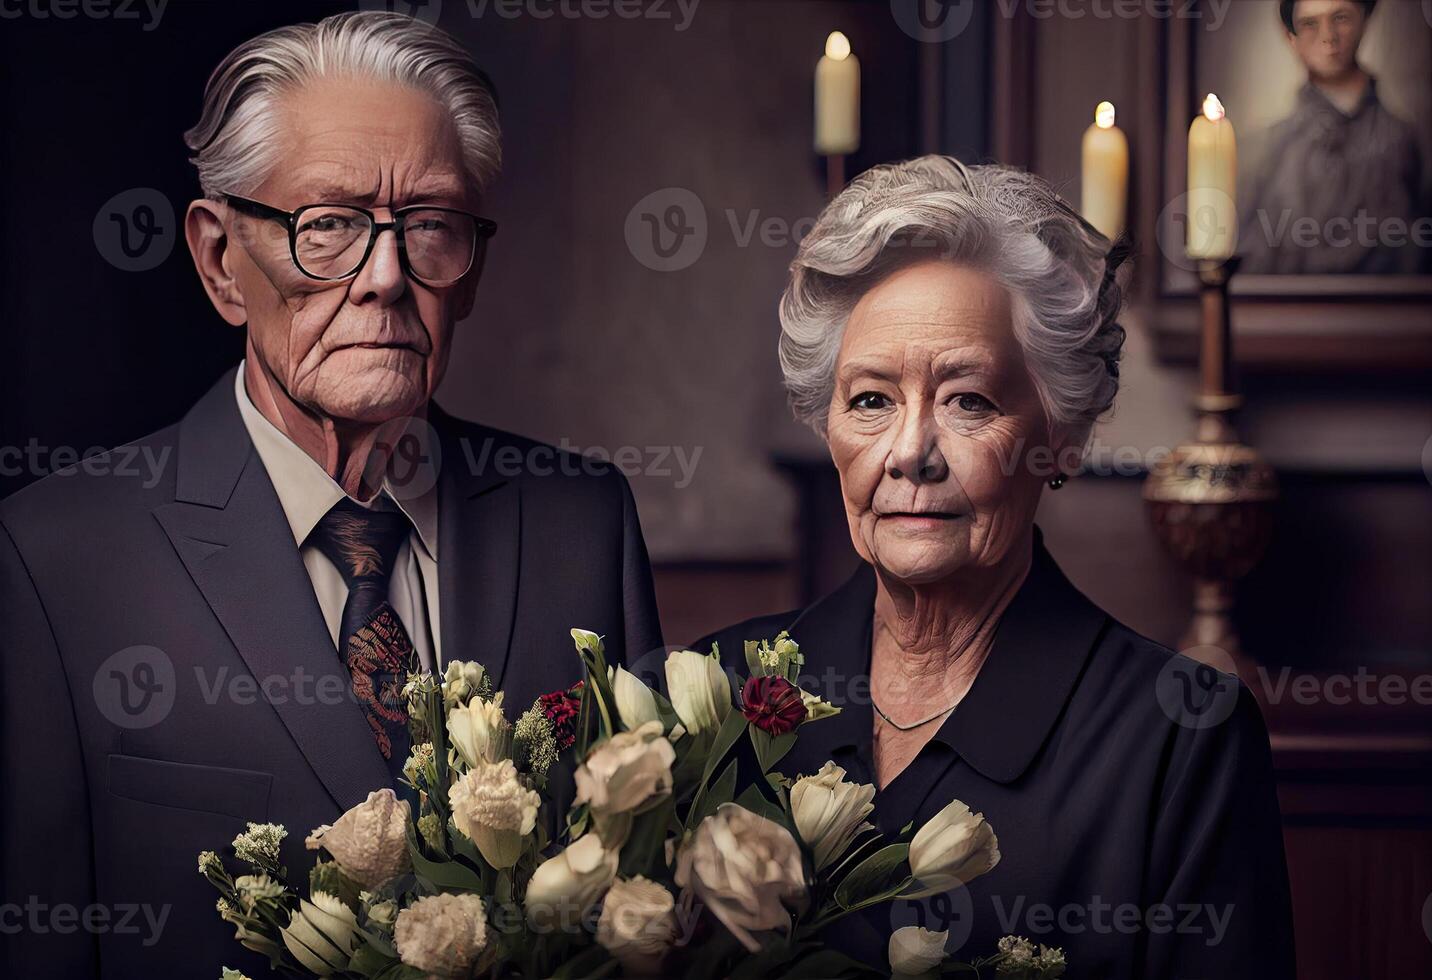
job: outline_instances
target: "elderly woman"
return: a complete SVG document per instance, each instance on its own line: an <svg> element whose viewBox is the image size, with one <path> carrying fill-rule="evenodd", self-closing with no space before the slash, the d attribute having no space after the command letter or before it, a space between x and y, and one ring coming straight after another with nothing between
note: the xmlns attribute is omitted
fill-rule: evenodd
<svg viewBox="0 0 1432 980"><path fill-rule="evenodd" d="M950 931L948 949L966 958L989 954L1003 933L1065 947L1074 978L1246 977L1273 980L1293 977L1290 902L1268 741L1256 702L1234 680L1196 666L1113 620L1070 585L1046 550L1033 520L1042 494L1071 476L1092 423L1112 405L1118 386L1121 291L1114 271L1123 254L1083 223L1041 179L1015 170L931 156L868 171L831 203L800 248L782 304L780 354L793 410L825 439L839 475L851 539L864 564L844 586L804 610L750 620L706 639L739 656L743 642L789 630L808 656L806 686L843 707L841 715L808 727L783 769L810 773L831 758L856 780L876 785L874 821L888 835L927 820L954 798L985 814L998 836L1001 859L993 870L950 895L843 920L829 941L871 963L882 963L891 928L915 922Z"/></svg>

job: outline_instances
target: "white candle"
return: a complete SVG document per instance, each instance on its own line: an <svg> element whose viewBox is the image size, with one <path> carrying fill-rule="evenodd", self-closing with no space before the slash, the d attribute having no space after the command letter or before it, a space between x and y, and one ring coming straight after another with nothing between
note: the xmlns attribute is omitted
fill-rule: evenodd
<svg viewBox="0 0 1432 980"><path fill-rule="evenodd" d="M1129 150L1125 133L1115 125L1115 106L1106 100L1096 107L1095 122L1084 133L1082 142L1081 205L1084 218L1109 239L1115 239L1125 230L1129 159Z"/></svg>
<svg viewBox="0 0 1432 980"><path fill-rule="evenodd" d="M852 52L850 42L843 33L836 31L827 37L824 56L818 62L815 75L815 129L814 144L816 152L823 155L840 155L853 153L859 146L860 69L858 60Z"/></svg>
<svg viewBox="0 0 1432 980"><path fill-rule="evenodd" d="M1235 254L1237 242L1236 185L1237 156L1234 129L1216 95L1209 93L1204 101L1202 114L1193 120L1188 137L1188 182L1187 253L1192 258L1222 261Z"/></svg>

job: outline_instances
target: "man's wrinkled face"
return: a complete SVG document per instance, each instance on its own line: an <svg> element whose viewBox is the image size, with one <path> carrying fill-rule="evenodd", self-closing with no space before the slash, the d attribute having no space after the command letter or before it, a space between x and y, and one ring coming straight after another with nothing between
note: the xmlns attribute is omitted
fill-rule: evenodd
<svg viewBox="0 0 1432 980"><path fill-rule="evenodd" d="M354 278L326 283L307 278L291 261L286 230L281 223L230 213L226 224L230 238L229 259L246 308L251 345L267 370L297 403L322 417L369 425L418 412L431 396L445 371L454 325L471 307L478 269L449 287L434 288L404 274L394 233L381 233L366 263ZM242 196L289 211L315 203L350 204L373 210L380 222L392 220L393 209L423 203L477 212L475 193L464 175L458 133L437 101L412 88L365 80L319 80L287 94L279 104L279 163L261 186Z"/></svg>
<svg viewBox="0 0 1432 980"><path fill-rule="evenodd" d="M1339 78L1356 67L1356 55L1364 32L1366 15L1362 4L1351 0L1297 0L1292 13L1294 29L1290 42L1295 53L1314 80Z"/></svg>
<svg viewBox="0 0 1432 980"><path fill-rule="evenodd" d="M849 317L838 356L827 433L832 458L839 472L851 536L858 554L883 572L908 585L936 582L965 569L998 567L1029 534L1045 475L1025 463L1035 446L1054 453L1045 412L1012 327L1012 302L1006 290L984 272L937 262L916 264L890 275L864 295Z"/></svg>

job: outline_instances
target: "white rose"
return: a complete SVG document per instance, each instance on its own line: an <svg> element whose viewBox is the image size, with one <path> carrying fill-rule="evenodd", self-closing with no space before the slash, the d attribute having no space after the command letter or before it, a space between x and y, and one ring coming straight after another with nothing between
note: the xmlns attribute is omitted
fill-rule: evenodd
<svg viewBox="0 0 1432 980"><path fill-rule="evenodd" d="M660 720L653 690L633 674L618 666L614 668L609 668L609 674L618 712L625 727L629 730L637 729L647 722Z"/></svg>
<svg viewBox="0 0 1432 980"><path fill-rule="evenodd" d="M453 708L447 712L446 726L451 744L464 763L470 768L480 762L496 763L509 756L511 726L503 713L503 693L499 692L491 701L475 698L465 705Z"/></svg>
<svg viewBox="0 0 1432 980"><path fill-rule="evenodd" d="M874 786L869 784L857 784L846 781L846 771L828 760L817 774L798 778L790 790L790 809L801 838L813 849L816 871L822 870L843 856L857 835L874 827L864 820L873 810Z"/></svg>
<svg viewBox="0 0 1432 980"><path fill-rule="evenodd" d="M486 913L481 897L471 894L438 894L421 898L398 913L394 928L394 942L402 962L431 976L450 978L469 976L488 943Z"/></svg>
<svg viewBox="0 0 1432 980"><path fill-rule="evenodd" d="M714 814L702 820L692 838L678 852L675 880L680 887L690 890L752 954L759 951L762 944L750 933L790 925L789 909L802 910L808 900L801 857L796 841L784 827L735 804L725 803Z"/></svg>
<svg viewBox="0 0 1432 980"><path fill-rule="evenodd" d="M942 809L915 834L910 846L909 859L913 876L919 883L919 888L903 897L914 898L940 893L967 882L991 870L1000 859L996 835L982 814L972 813L966 804L956 799Z"/></svg>
<svg viewBox="0 0 1432 980"><path fill-rule="evenodd" d="M348 967L356 934L356 918L353 912L338 898L323 892L314 892L310 899L300 899L300 908L291 915L289 925L281 930L284 944L303 967L317 976L329 976Z"/></svg>
<svg viewBox="0 0 1432 980"><path fill-rule="evenodd" d="M643 812L671 793L673 783L672 768L676 753L664 734L660 721L650 721L633 731L618 733L597 746L575 772L576 804L589 806L599 823L624 825L625 821L612 821L611 818ZM606 842L610 846L618 846L618 842L608 834Z"/></svg>
<svg viewBox="0 0 1432 980"><path fill-rule="evenodd" d="M542 863L533 874L526 891L525 904L527 920L535 927L546 928L556 924L565 926L580 920L614 881L619 862L619 852L606 847L598 835L589 832L558 854Z"/></svg>
<svg viewBox="0 0 1432 980"><path fill-rule="evenodd" d="M732 708L730 681L715 657L690 651L672 651L665 662L665 674L672 704L686 730L694 735L716 731L724 722Z"/></svg>
<svg viewBox="0 0 1432 980"><path fill-rule="evenodd" d="M540 796L522 785L511 760L504 760L498 763L479 762L455 782L449 793L453 821L458 830L474 841L485 860L496 869L512 867L521 855L523 839L533 831L541 801Z"/></svg>
<svg viewBox="0 0 1432 980"><path fill-rule="evenodd" d="M331 854L344 875L366 889L374 890L410 870L410 861L407 845L407 828L412 819L408 801L397 799L391 788L369 793L367 800L344 813L333 825L317 828L305 841L309 849L323 848Z"/></svg>
<svg viewBox="0 0 1432 980"><path fill-rule="evenodd" d="M607 893L597 925L596 940L622 964L624 976L658 976L661 962L678 937L679 928L673 895L660 884L639 876L615 882Z"/></svg>
<svg viewBox="0 0 1432 980"><path fill-rule="evenodd" d="M888 946L888 956L893 973L902 976L919 976L935 970L944 960L946 943L949 937L949 931L935 932L916 926L907 926L897 930L891 935Z"/></svg>

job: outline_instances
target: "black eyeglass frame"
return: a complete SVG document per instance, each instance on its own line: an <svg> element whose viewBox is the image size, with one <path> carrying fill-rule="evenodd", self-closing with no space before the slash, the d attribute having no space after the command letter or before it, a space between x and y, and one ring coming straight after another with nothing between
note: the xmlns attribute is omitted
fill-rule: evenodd
<svg viewBox="0 0 1432 980"><path fill-rule="evenodd" d="M255 218L278 221L287 227L290 255L295 267L306 277L321 282L339 282L355 277L367 263L379 235L385 231L393 231L397 239L400 264L405 274L428 285L442 287L453 285L470 273L480 251L485 253L486 242L495 235L498 227L495 221L455 208L432 205L412 205L393 211L393 221L381 222L371 210L354 205L325 202L305 205L291 212L258 201L224 193L221 198L237 211ZM326 207L340 207L362 214L370 221L370 234L364 253L352 271L341 276L327 277L315 275L304 267L297 254L297 233L300 217L307 211ZM467 267L456 277L443 280L432 280L417 274L409 263L402 225L402 216L415 211L439 211L463 215L473 220L475 228L475 239Z"/></svg>

